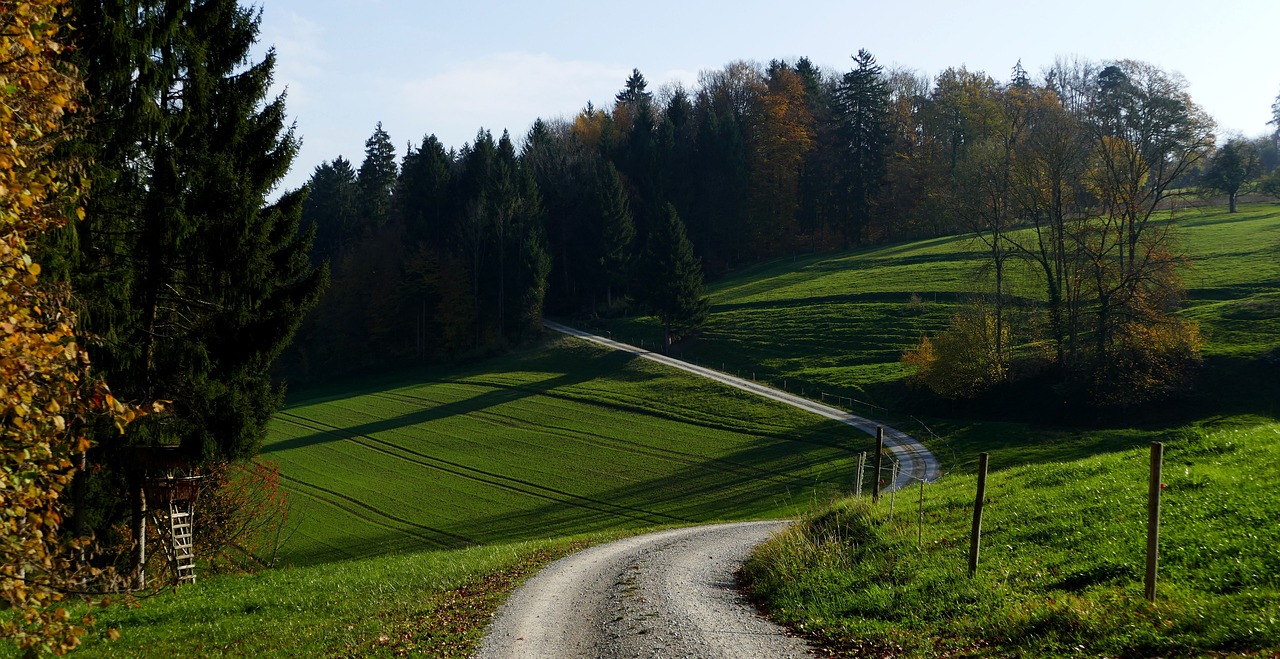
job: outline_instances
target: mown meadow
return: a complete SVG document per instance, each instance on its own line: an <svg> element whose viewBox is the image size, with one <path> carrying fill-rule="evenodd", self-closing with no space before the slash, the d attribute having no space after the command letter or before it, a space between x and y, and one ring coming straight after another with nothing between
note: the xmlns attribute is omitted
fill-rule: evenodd
<svg viewBox="0 0 1280 659"><path fill-rule="evenodd" d="M440 377L416 377L371 383L364 389L297 401L278 414L262 456L278 462L294 504L295 527L281 554L285 564L308 564L424 549L443 549L627 528L795 514L817 499L827 499L850 484L858 453L872 446L868 437L844 426L692 376L670 373L652 362L567 339L551 339L547 345Z"/></svg>

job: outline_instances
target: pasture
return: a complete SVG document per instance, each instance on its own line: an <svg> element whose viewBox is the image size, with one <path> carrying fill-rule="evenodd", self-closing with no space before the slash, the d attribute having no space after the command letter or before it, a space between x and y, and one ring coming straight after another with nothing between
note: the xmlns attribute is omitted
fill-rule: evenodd
<svg viewBox="0 0 1280 659"><path fill-rule="evenodd" d="M843 500L818 510L759 550L748 567L754 595L776 619L798 626L833 649L855 656L968 656L1196 656L1233 654L1266 656L1280 649L1280 488L1280 422L1245 415L1194 424L1150 438L1165 440L1159 574L1155 603L1143 598L1149 449L1144 446L1065 462L1048 462L993 471L986 485L980 565L974 578L966 572L975 484L973 475L953 475L925 488L922 534L917 526L917 493L910 489L898 495L896 515L890 517L887 500L873 506L867 498ZM1008 461L1005 453L993 451L992 465Z"/></svg>
<svg viewBox="0 0 1280 659"><path fill-rule="evenodd" d="M546 345L466 370L371 382L360 389L296 401L277 415L262 457L279 462L294 507L290 514L296 525L281 552L285 562L298 565L385 554L562 536L603 530L790 515L850 485L858 453L871 447L871 440L853 429L635 358L566 339L551 339Z"/></svg>

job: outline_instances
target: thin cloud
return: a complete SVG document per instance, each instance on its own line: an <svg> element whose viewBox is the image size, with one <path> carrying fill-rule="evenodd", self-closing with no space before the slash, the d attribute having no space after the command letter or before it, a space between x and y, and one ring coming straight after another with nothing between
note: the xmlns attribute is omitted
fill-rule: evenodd
<svg viewBox="0 0 1280 659"><path fill-rule="evenodd" d="M272 90L273 94L281 93L287 88L289 92L289 104L292 111L307 106L313 98L308 92L308 83L323 77L332 58L329 52L323 47L325 30L323 26L306 18L293 11L283 12L283 19L263 23L267 26L260 42L276 49L277 65Z"/></svg>

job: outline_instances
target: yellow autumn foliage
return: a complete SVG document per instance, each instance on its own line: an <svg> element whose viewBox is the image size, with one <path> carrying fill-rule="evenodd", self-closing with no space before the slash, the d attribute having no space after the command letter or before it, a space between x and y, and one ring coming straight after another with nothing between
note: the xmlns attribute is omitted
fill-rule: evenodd
<svg viewBox="0 0 1280 659"><path fill-rule="evenodd" d="M66 135L64 120L78 109L74 101L83 89L73 70L60 57L69 9L68 0L38 0L31 2L0 2L0 634L26 651L61 654L75 647L91 619L73 619L61 603L71 580L86 576L70 557L85 542L60 533L77 456L90 448L89 419L103 414L122 419L127 408L109 403L109 391L88 375L88 358L75 338L75 317L61 302L66 290L40 281L41 267L31 259L28 241L84 212L75 208L78 174L73 163L53 158L53 148Z"/></svg>
<svg viewBox="0 0 1280 659"><path fill-rule="evenodd" d="M1008 369L996 350L997 323L993 312L982 304L972 303L964 307L952 316L949 327L931 339L925 335L916 348L908 351L902 357L903 363L915 369L910 381L917 386L923 386L944 397L954 399L974 397L1007 377ZM1006 346L1011 339L1006 325L999 329Z"/></svg>

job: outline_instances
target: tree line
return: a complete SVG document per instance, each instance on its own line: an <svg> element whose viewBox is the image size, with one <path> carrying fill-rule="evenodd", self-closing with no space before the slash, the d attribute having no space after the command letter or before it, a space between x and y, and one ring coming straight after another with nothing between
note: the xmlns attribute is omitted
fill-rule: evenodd
<svg viewBox="0 0 1280 659"><path fill-rule="evenodd" d="M335 284L287 357L285 372L305 379L499 349L525 338L543 311L565 314L645 313L660 307L653 283L680 271L685 308L662 319L673 339L694 331L705 312L700 281L772 257L962 232L981 237L992 264L993 357L985 383L1008 371L1009 348L1029 338L1008 336L1008 260L1030 262L1041 273L1054 363L1065 374L1093 379L1100 364L1113 362L1124 324L1137 317L1166 318L1176 299L1178 251L1166 210L1193 192L1214 191L1230 196L1276 179L1276 140L1233 138L1216 148L1213 121L1187 96L1185 79L1143 62L1060 58L1036 80L1018 62L1004 81L958 66L929 79L910 69L886 69L863 49L844 72L821 69L806 58L759 65L741 61L701 74L694 90L675 84L652 93L642 73L634 70L608 107L588 106L570 118L539 119L519 141L481 129L473 141L454 151L430 134L400 157L379 123L358 167L341 155L315 168L303 220L317 231L315 258L331 262ZM685 239L692 251L683 268L654 269ZM666 238L673 215L683 238Z"/></svg>

